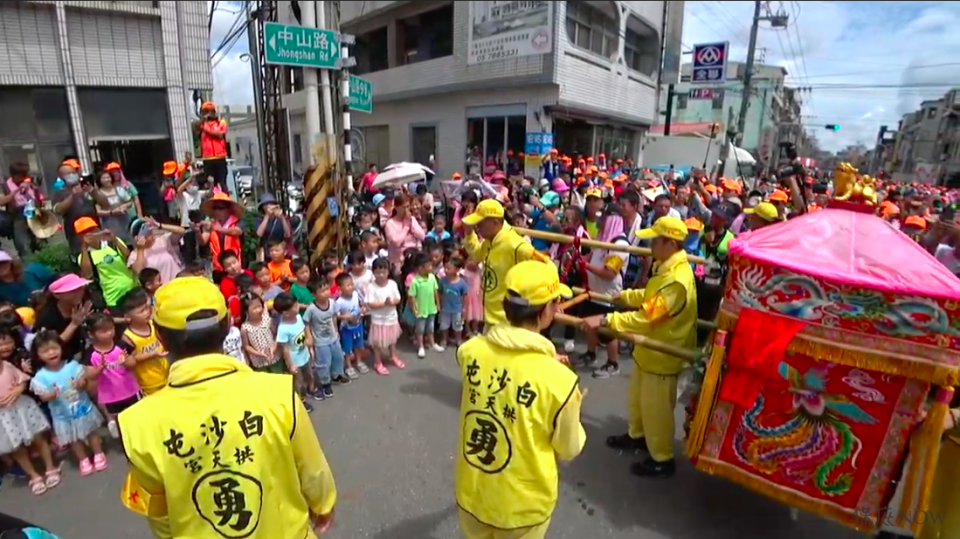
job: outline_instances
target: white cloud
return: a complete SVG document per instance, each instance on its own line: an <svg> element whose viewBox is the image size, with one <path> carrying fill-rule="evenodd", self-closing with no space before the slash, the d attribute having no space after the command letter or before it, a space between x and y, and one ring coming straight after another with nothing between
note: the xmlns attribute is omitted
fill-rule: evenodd
<svg viewBox="0 0 960 539"><path fill-rule="evenodd" d="M245 105L253 103L253 88L250 62L244 60L249 51L247 31L243 31L238 35L236 41L226 39L238 28L245 26L246 17L242 2L217 2L217 8L214 12L210 40L210 48L212 56L226 40L227 45L213 57L214 97L215 102L227 105Z"/></svg>
<svg viewBox="0 0 960 539"><path fill-rule="evenodd" d="M817 138L824 149L837 150L858 142L873 147L880 125L886 125L894 131L903 113L914 111L922 100L940 98L952 85L960 87L960 63L953 52L960 47L960 2L940 1L842 2L769 2L772 11L784 10L790 17L789 28L772 30L769 22L762 22L757 41L763 63L784 66L789 73L788 83L792 86L811 87L810 92L802 91L804 124ZM732 49L731 60L745 61L754 1L687 1L683 40L686 50L698 43L729 41ZM827 124L840 124L841 130L833 133L822 128Z"/></svg>

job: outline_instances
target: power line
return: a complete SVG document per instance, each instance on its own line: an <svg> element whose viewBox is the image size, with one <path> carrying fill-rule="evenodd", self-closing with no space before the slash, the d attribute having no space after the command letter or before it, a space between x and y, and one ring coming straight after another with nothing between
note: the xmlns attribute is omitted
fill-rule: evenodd
<svg viewBox="0 0 960 539"><path fill-rule="evenodd" d="M909 66L896 70L882 70L838 73L828 74L820 74L807 77L808 79L813 78L828 78L848 76L867 75L890 73L901 71L905 71L956 66L960 66L960 62L949 62L947 63L931 64L923 65Z"/></svg>

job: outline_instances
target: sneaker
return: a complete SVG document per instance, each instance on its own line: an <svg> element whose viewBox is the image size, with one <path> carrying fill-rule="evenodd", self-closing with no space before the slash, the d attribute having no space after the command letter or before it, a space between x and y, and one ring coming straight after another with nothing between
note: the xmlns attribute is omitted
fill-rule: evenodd
<svg viewBox="0 0 960 539"><path fill-rule="evenodd" d="M310 393L311 398L312 398L317 401L323 401L325 397L323 391L319 388Z"/></svg>
<svg viewBox="0 0 960 539"><path fill-rule="evenodd" d="M115 420L110 420L108 423L108 430L111 436L115 439L119 439L120 435L117 423Z"/></svg>
<svg viewBox="0 0 960 539"><path fill-rule="evenodd" d="M437 343L432 344L432 349L437 352L441 352L445 351L445 347Z"/></svg>
<svg viewBox="0 0 960 539"><path fill-rule="evenodd" d="M580 355L577 362L578 363L588 368L595 369L602 367L603 363L596 356L595 352L588 351L581 354Z"/></svg>
<svg viewBox="0 0 960 539"><path fill-rule="evenodd" d="M332 389L332 386L328 384L322 387L322 390L324 398L327 399L331 398L335 395Z"/></svg>
<svg viewBox="0 0 960 539"><path fill-rule="evenodd" d="M563 348L566 353L572 353L575 349L575 342L572 340L565 340Z"/></svg>
<svg viewBox="0 0 960 539"><path fill-rule="evenodd" d="M314 407L306 400L302 400L302 402L304 406L308 413L312 413L314 411Z"/></svg>
<svg viewBox="0 0 960 539"><path fill-rule="evenodd" d="M368 366L362 361L358 361L356 364L356 370L361 374L366 374L370 372L370 370Z"/></svg>
<svg viewBox="0 0 960 539"><path fill-rule="evenodd" d="M619 365L608 362L600 367L593 371L593 377L600 379L604 379L619 375L620 372Z"/></svg>
<svg viewBox="0 0 960 539"><path fill-rule="evenodd" d="M359 378L359 373L353 367L349 367L345 369L345 374L350 380L354 380L358 378Z"/></svg>
<svg viewBox="0 0 960 539"><path fill-rule="evenodd" d="M425 351L424 347L421 346L418 350L417 354L418 358L425 358Z"/></svg>
<svg viewBox="0 0 960 539"><path fill-rule="evenodd" d="M346 385L350 383L352 381L347 376L343 375L340 375L333 377L333 381L341 385Z"/></svg>

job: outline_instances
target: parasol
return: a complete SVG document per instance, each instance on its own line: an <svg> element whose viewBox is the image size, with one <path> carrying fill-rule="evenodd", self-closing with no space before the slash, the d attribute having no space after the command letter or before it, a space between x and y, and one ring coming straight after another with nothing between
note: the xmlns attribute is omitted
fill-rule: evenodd
<svg viewBox="0 0 960 539"><path fill-rule="evenodd" d="M424 166L417 163L400 162L387 166L384 170L376 176L373 182L373 187L378 188L393 186L400 186L411 183L425 180L427 174L435 174L432 170Z"/></svg>

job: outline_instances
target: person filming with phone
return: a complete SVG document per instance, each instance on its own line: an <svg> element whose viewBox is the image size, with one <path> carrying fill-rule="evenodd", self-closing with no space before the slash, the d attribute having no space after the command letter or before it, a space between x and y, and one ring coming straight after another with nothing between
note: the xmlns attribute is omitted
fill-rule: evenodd
<svg viewBox="0 0 960 539"><path fill-rule="evenodd" d="M80 239L80 254L78 258L82 278L98 281L106 307L116 307L121 298L129 291L137 286L137 279L133 272L128 268L127 263L130 253L128 246L109 230L104 230L90 217L81 217L74 222L74 231Z"/></svg>

